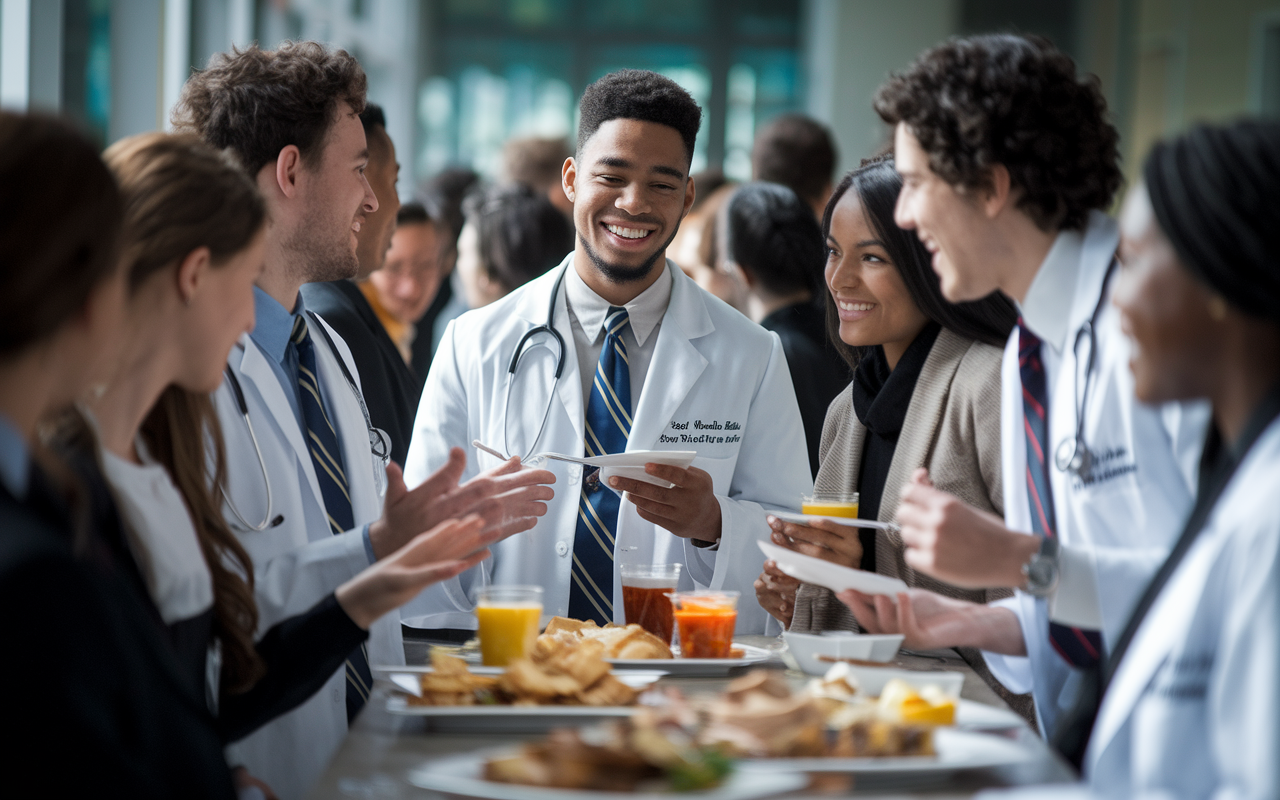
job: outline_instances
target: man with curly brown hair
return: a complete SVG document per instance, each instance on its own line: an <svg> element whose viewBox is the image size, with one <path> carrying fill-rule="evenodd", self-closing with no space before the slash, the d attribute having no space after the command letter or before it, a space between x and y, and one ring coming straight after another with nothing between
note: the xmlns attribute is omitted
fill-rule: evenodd
<svg viewBox="0 0 1280 800"><path fill-rule="evenodd" d="M953 302L975 300L1000 290L1019 303L1020 317L1006 348L1002 377L1004 520L985 514L932 487L925 472L915 475L898 511L908 564L941 580L971 588L1010 587L1020 590L1009 600L980 607L917 590L893 600L850 595L847 601L869 630L902 629L910 647L973 646L983 649L993 673L1014 693L1032 691L1045 735L1052 735L1088 673L1098 670L1144 584L1166 553L1194 494L1193 472L1206 419L1202 409L1145 407L1134 402L1128 347L1109 299L1118 242L1117 224L1105 213L1121 183L1115 131L1095 76L1079 78L1072 60L1043 39L1009 35L988 35L949 41L922 54L910 68L881 86L874 103L879 115L895 128L895 163L905 182L894 217L901 227L915 230L931 255L945 295Z"/></svg>

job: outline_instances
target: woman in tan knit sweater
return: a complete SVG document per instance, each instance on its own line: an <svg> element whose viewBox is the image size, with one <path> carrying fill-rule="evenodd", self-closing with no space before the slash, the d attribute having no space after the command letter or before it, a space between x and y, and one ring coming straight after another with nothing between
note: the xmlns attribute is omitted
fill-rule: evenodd
<svg viewBox="0 0 1280 800"><path fill-rule="evenodd" d="M859 492L861 518L892 521L901 489L916 469L927 468L935 484L978 508L1002 514L999 402L1001 349L1016 320L1016 306L1001 294L956 306L943 299L929 253L913 233L896 227L892 217L901 182L890 158L872 159L845 177L834 192L822 220L829 253L825 273L828 290L827 323L830 340L855 370L855 380L830 404L823 430L815 492ZM773 543L847 566L871 570L950 596L983 603L1007 595L1007 591L961 590L912 571L902 559L903 545L895 533L819 522L807 527L770 518ZM755 587L761 605L792 631L857 630L852 613L827 589L794 581L768 562ZM990 682L979 653L961 653ZM1017 700L1014 708L1027 713L1029 702Z"/></svg>

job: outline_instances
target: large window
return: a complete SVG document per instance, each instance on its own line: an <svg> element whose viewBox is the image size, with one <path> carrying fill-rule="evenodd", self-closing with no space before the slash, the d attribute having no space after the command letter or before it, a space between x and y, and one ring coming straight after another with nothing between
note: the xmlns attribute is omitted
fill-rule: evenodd
<svg viewBox="0 0 1280 800"><path fill-rule="evenodd" d="M694 171L720 166L733 179L750 178L749 150L757 124L780 112L798 108L802 94L798 40L801 0L446 0L429 4L432 62L418 95L419 139L416 174L429 175L448 165L467 165L488 176L499 171L502 145L511 136L571 137L575 132L578 98L586 85L608 72L624 67L650 69L665 74L687 89L705 110L692 167Z"/></svg>

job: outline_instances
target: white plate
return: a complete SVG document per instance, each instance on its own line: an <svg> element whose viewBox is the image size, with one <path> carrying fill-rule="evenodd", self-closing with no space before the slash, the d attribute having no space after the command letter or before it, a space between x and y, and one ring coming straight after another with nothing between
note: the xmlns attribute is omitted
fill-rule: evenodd
<svg viewBox="0 0 1280 800"><path fill-rule="evenodd" d="M688 468L697 455L697 451L650 451L634 451L583 458L551 453L537 454L543 458L560 458L600 468L599 480L605 485L611 477L618 476L670 488L674 485L645 473L645 464L652 463ZM537 458L532 458L528 464L533 465Z"/></svg>
<svg viewBox="0 0 1280 800"><path fill-rule="evenodd" d="M851 527L866 528L885 530L896 529L896 524L879 521L856 518L808 514L796 512L778 511L770 511L766 513L784 521L804 525L814 521L828 521Z"/></svg>
<svg viewBox="0 0 1280 800"><path fill-rule="evenodd" d="M899 592L906 592L908 587L902 580L867 571L849 568L820 559L798 553L765 541L756 541L768 559L775 561L781 571L802 581L825 587L837 592L849 589L855 589L866 594L880 594L894 596Z"/></svg>
<svg viewBox="0 0 1280 800"><path fill-rule="evenodd" d="M428 665L399 666L375 665L371 670L383 675L398 688L408 694L420 696L420 675L433 672L433 668ZM661 678L669 674L669 670L628 670L611 672L615 678L631 688L641 690L646 688ZM485 676L495 676L503 674L505 667L468 666L468 670L474 675Z"/></svg>
<svg viewBox="0 0 1280 800"><path fill-rule="evenodd" d="M491 705L459 706L423 706L409 705L404 695L392 695L387 702L387 709L390 714L422 718L430 729L437 731L489 733L544 733L555 728L584 725L631 717L640 706L621 707L617 706L596 707L584 706L513 706Z"/></svg>
<svg viewBox="0 0 1280 800"><path fill-rule="evenodd" d="M1012 710L997 707L978 702L961 699L957 708L955 727L972 730L1005 730L1027 726L1026 721Z"/></svg>
<svg viewBox="0 0 1280 800"><path fill-rule="evenodd" d="M946 728L938 728L934 735L935 756L894 757L890 758L814 758L792 759L756 759L737 762L741 773L762 776L776 770L820 772L881 773L943 773L966 769L989 768L1021 763L1035 758L1036 754L1029 746L992 734Z"/></svg>
<svg viewBox="0 0 1280 800"><path fill-rule="evenodd" d="M674 676L725 676L733 668L755 665L769 660L773 656L768 650L750 645L734 643L734 647L744 650L744 656L740 658L712 659L695 659L678 657L671 659L605 659L616 669L629 670L634 669L651 670L658 667Z"/></svg>
<svg viewBox="0 0 1280 800"><path fill-rule="evenodd" d="M418 787L454 795L492 800L625 800L670 800L674 798L696 798L700 800L750 800L800 789L808 784L808 777L798 773L771 771L767 773L734 771L719 788L705 791L681 793L621 793L536 787L487 781L482 778L484 761L488 758L512 753L508 750L481 752L433 760L407 773L407 780Z"/></svg>

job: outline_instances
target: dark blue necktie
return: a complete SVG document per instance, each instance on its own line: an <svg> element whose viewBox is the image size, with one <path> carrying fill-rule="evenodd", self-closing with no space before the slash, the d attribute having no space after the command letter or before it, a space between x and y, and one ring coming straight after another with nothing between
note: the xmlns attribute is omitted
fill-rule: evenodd
<svg viewBox="0 0 1280 800"><path fill-rule="evenodd" d="M298 357L298 394L305 435L331 531L335 536L355 527L348 483L342 464L342 457L335 429L323 405L318 379L317 359L304 316L299 314L295 319L291 340ZM346 661L346 702L348 723L352 721L368 699L372 683L366 648L363 643Z"/></svg>
<svg viewBox="0 0 1280 800"><path fill-rule="evenodd" d="M598 482L584 483L579 503L579 513L574 544L569 606L569 616L576 619L593 620L602 625L613 621L614 548L620 497ZM624 452L631 429L631 391L628 358L621 335L629 323L627 310L610 306L604 325L605 337L585 414L585 450L587 457Z"/></svg>
<svg viewBox="0 0 1280 800"><path fill-rule="evenodd" d="M1054 506L1045 446L1047 442L1047 383L1041 354L1043 342L1019 319L1019 363L1022 392L1027 459L1026 480L1033 532L1041 536L1056 537ZM1074 667L1096 667L1103 649L1099 632L1050 622L1050 641L1061 657Z"/></svg>

